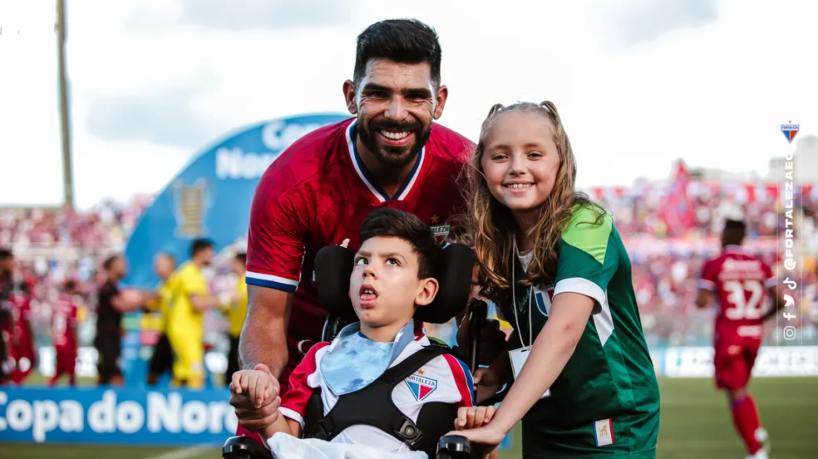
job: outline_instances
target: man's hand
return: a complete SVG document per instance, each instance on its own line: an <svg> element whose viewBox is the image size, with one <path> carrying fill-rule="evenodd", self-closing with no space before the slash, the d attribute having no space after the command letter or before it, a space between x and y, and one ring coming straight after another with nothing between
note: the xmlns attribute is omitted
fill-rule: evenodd
<svg viewBox="0 0 818 459"><path fill-rule="evenodd" d="M480 368L474 373L473 378L476 389L475 395L477 403L481 403L486 400L487 400L499 392L502 386L494 372L487 368Z"/></svg>
<svg viewBox="0 0 818 459"><path fill-rule="evenodd" d="M503 352L506 342L506 334L501 330L499 321L491 319L485 321L481 330L480 343L480 365L487 365L491 363ZM460 349L468 349L468 343L469 315L466 314L458 327L457 336L457 344Z"/></svg>
<svg viewBox="0 0 818 459"><path fill-rule="evenodd" d="M267 366L263 364L257 364L252 372L240 371L233 374L230 386L230 404L235 408L235 412L241 426L251 431L257 431L269 426L275 422L280 414L278 410L280 403L278 380L274 377ZM268 377L258 377L264 374Z"/></svg>

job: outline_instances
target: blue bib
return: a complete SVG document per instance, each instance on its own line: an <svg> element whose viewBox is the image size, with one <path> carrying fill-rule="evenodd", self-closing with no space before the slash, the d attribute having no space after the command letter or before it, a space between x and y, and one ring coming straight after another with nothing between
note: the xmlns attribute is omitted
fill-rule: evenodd
<svg viewBox="0 0 818 459"><path fill-rule="evenodd" d="M399 332L394 341L385 343L372 341L360 333L360 323L358 322L349 325L343 329L332 343L321 361L320 367L322 376L327 387L337 396L343 395L363 389L373 382L385 372L410 342L414 340L414 323L411 319Z"/></svg>

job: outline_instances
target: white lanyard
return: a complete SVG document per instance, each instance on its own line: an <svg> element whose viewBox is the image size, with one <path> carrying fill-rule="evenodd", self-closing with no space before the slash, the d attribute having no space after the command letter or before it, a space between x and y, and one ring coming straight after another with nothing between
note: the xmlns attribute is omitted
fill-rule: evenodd
<svg viewBox="0 0 818 459"><path fill-rule="evenodd" d="M513 307L515 322L517 326L518 336L521 342L522 348L527 348L523 340L518 319L516 297L516 283L515 272L517 252L516 239L516 234L513 240L514 244L514 259L512 261L512 295ZM532 327L531 306L532 298L534 295L533 285L529 287L528 312L529 336L529 347L533 346L533 336Z"/></svg>

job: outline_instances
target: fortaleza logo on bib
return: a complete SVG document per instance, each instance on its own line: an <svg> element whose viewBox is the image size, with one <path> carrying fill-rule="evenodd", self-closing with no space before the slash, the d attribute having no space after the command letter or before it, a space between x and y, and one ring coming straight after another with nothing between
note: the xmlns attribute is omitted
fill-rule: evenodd
<svg viewBox="0 0 818 459"><path fill-rule="evenodd" d="M410 392L412 393L416 401L422 401L429 397L429 395L435 391L437 387L437 380L435 379L424 377L417 374L413 374L406 379L405 382L409 388Z"/></svg>

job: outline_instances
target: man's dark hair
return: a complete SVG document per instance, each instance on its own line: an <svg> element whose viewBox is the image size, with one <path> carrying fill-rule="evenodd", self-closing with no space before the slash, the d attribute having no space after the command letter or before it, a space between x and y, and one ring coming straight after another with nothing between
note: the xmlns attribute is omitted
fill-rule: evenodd
<svg viewBox="0 0 818 459"><path fill-rule="evenodd" d="M199 252L215 247L211 240L205 239L195 239L191 245L191 256L196 256Z"/></svg>
<svg viewBox="0 0 818 459"><path fill-rule="evenodd" d="M114 254L116 255L112 255L105 259L103 263L103 267L106 271L111 269L112 265L122 256L118 254Z"/></svg>
<svg viewBox="0 0 818 459"><path fill-rule="evenodd" d="M239 261L243 264L246 264L246 253L244 252L240 252L236 254L234 258Z"/></svg>
<svg viewBox="0 0 818 459"><path fill-rule="evenodd" d="M730 245L741 245L746 234L746 225L743 221L727 219L724 228L722 235L722 242L723 246Z"/></svg>
<svg viewBox="0 0 818 459"><path fill-rule="evenodd" d="M442 53L437 34L434 29L417 20L405 19L394 19L378 22L371 25L358 36L356 51L356 60L353 77L356 88L365 75L367 62L372 59L388 59L398 63L415 64L426 62L430 64L432 81L436 88L440 86L440 70Z"/></svg>
<svg viewBox="0 0 818 459"><path fill-rule="evenodd" d="M413 214L391 208L379 208L368 215L363 222L360 230L359 241L361 245L367 240L374 237L396 237L404 240L411 245L418 258L418 278L423 279L435 276L437 262L440 250L430 227Z"/></svg>

